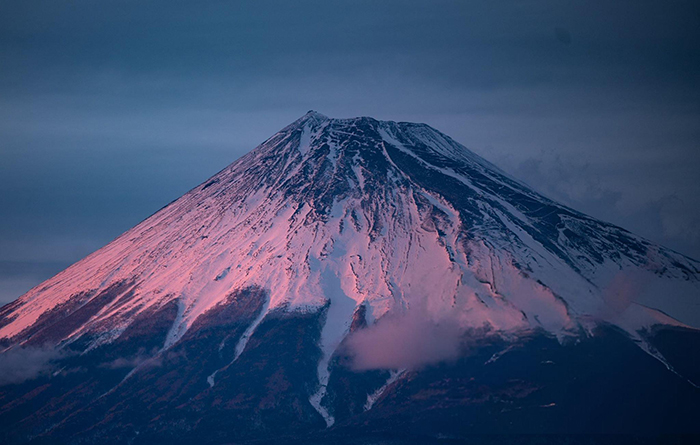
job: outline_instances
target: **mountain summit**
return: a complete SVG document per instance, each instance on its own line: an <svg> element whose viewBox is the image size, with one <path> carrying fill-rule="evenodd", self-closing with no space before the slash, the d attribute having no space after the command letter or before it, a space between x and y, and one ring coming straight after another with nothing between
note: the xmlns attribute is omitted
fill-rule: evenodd
<svg viewBox="0 0 700 445"><path fill-rule="evenodd" d="M311 111L208 180L102 248L0 309L0 347L6 364L30 354L43 356L30 379L7 381L0 388L0 423L16 429L0 428L7 442L88 440L152 442L167 436L171 442L204 435L211 443L296 437L331 438L334 432L369 424L368 431L391 431L392 422L445 416L460 420L470 409L509 410L477 425L460 421L423 424L418 431L425 435L483 433L500 415L516 426L512 432L578 432L579 423L557 424L573 410L547 408L542 421L532 426L529 412L515 410L556 396L582 354L625 357L625 364L644 367L635 380L653 376L665 390L687 389L686 406L697 406L699 398L692 381L696 373L669 344L692 343L700 324L700 263L546 198L428 125L361 118L333 119ZM533 383L536 368L546 361L567 370ZM510 357L517 361L494 378L489 372ZM656 389L649 397L658 404L641 417L667 405ZM631 415L627 423L606 426L611 431L623 430L641 419ZM465 376L489 381L473 388ZM532 374L503 377L530 367ZM558 366L542 350L557 356ZM580 382L579 395L590 389ZM661 421L655 433L669 426Z"/></svg>

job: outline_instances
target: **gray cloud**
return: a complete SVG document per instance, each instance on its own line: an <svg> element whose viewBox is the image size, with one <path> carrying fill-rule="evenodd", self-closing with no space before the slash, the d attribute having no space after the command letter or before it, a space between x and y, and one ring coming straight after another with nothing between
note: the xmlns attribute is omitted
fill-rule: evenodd
<svg viewBox="0 0 700 445"><path fill-rule="evenodd" d="M0 385L15 384L41 376L50 374L55 368L55 362L66 355L62 351L50 348L14 348L0 354Z"/></svg>

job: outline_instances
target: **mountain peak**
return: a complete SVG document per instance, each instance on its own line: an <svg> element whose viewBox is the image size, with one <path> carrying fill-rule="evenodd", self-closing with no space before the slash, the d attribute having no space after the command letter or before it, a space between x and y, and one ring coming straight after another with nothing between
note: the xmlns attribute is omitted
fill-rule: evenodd
<svg viewBox="0 0 700 445"><path fill-rule="evenodd" d="M327 119L328 117L314 110L310 110L304 115L307 116L311 116L319 118Z"/></svg>
<svg viewBox="0 0 700 445"><path fill-rule="evenodd" d="M375 319L396 308L412 306L429 295L430 301L451 301L465 313L463 323L503 330L535 324L553 332L576 330L581 318L607 312L605 286L621 269L642 269L647 274L683 279L691 290L676 292L674 299L648 296L643 304L691 325L700 325L700 313L685 310L681 303L698 285L698 263L633 235L617 227L590 218L547 199L514 180L454 140L427 125L376 120L371 118L332 119L312 110L238 161L94 254L29 292L16 303L22 309L0 326L0 337L17 335L37 321L44 312L87 290L96 291L119 282L138 282L138 312L177 297L184 309L169 337L169 344L181 337L198 317L233 289L253 285L270 290L269 307L322 307L329 300L316 275L326 269L341 282L342 293L357 304L366 304L369 318ZM528 295L492 282L521 283L525 279L536 283ZM496 264L509 278L492 276ZM440 312L443 303L430 305ZM487 294L494 304L484 303Z"/></svg>
<svg viewBox="0 0 700 445"><path fill-rule="evenodd" d="M303 124L308 122L319 123L326 121L331 119L329 117L314 110L309 110L308 112L295 121L292 125L297 124Z"/></svg>
<svg viewBox="0 0 700 445"><path fill-rule="evenodd" d="M359 116L340 118L330 117L314 110L309 110L307 113L295 121L295 123L301 123L311 121L319 123L327 121L342 123L346 125L355 123L362 123L377 124L385 126L396 125L411 127L425 127L430 128L434 131L436 131L426 124L421 123L386 121L382 121L370 116Z"/></svg>

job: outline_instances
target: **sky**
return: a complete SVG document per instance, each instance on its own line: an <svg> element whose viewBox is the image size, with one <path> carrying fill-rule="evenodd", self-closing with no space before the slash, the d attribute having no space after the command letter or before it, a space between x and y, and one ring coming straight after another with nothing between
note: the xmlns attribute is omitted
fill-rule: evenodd
<svg viewBox="0 0 700 445"><path fill-rule="evenodd" d="M0 304L8 302L101 246L206 179L312 108L331 117L371 116L382 120L427 122L547 196L600 219L611 222L696 259L700 259L700 59L700 2L635 0L449 1L130 1L0 1Z"/></svg>

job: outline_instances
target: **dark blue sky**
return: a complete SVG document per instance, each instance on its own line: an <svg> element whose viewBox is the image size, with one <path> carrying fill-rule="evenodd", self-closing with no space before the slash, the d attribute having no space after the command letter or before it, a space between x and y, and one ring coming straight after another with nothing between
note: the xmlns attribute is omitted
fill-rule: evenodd
<svg viewBox="0 0 700 445"><path fill-rule="evenodd" d="M696 258L700 256L700 2L694 1L336 1L82 1L0 2L0 302L10 300L104 244L251 149L311 108L333 117L368 115L381 119L427 122L552 198L597 217L619 225Z"/></svg>

